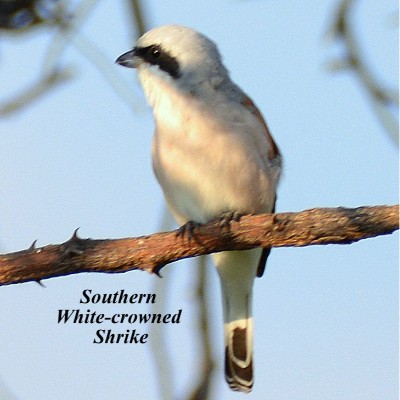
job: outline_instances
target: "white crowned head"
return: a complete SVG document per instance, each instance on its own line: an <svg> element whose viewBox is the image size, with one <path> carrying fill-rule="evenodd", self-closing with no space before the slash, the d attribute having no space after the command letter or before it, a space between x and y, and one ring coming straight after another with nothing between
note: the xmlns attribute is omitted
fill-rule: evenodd
<svg viewBox="0 0 400 400"><path fill-rule="evenodd" d="M166 25L151 30L139 38L133 50L122 55L115 61L120 65L131 68L137 68L139 75L144 72L164 77L184 91L193 92L202 85L211 86L217 89L225 80L229 80L228 72L222 63L220 54L215 44L205 36L188 27L177 25Z"/></svg>

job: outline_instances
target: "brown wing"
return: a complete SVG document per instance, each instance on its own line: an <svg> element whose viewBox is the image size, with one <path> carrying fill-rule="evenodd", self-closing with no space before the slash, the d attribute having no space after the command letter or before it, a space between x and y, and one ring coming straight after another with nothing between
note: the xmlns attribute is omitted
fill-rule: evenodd
<svg viewBox="0 0 400 400"><path fill-rule="evenodd" d="M271 251L271 247L266 247L268 248L263 248L262 252L257 269L257 273L256 276L258 277L262 277L264 273L267 259ZM275 214L276 195L275 198L273 209L271 212Z"/></svg>
<svg viewBox="0 0 400 400"><path fill-rule="evenodd" d="M269 144L269 148L267 156L270 161L273 161L276 157L280 156L280 153L278 147L275 142L261 113L258 109L254 103L247 95L243 94L244 97L241 103L254 115L255 115L262 125L264 129L264 133L267 140Z"/></svg>
<svg viewBox="0 0 400 400"><path fill-rule="evenodd" d="M272 161L277 158L280 154L278 147L274 141L272 136L269 131L268 127L261 113L258 109L254 103L248 96L244 94L244 98L241 103L254 115L255 115L262 125L264 129L264 133L267 140L269 144L269 148L267 156L270 161ZM265 270L266 262L271 250L270 246L269 248L263 248L261 256L259 262L257 270L257 277L262 277ZM275 198L272 214L275 210L276 197Z"/></svg>

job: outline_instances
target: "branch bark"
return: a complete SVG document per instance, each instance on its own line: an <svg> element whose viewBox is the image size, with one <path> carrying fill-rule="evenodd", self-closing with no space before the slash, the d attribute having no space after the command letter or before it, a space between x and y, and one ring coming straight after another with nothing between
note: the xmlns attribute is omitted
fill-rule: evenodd
<svg viewBox="0 0 400 400"><path fill-rule="evenodd" d="M329 244L349 244L360 240L377 236L390 234L399 229L399 205L350 208L317 208L299 212L242 216L239 222L232 221L229 227L221 227L221 222L217 220L195 228L191 235L178 235L178 231L165 232L134 238L96 240L79 238L76 233L65 243L37 248L33 244L29 249L0 256L0 286L86 272L120 273L138 269L158 274L161 268L167 264L180 259L227 250L242 250L257 247L272 247L303 246Z"/></svg>

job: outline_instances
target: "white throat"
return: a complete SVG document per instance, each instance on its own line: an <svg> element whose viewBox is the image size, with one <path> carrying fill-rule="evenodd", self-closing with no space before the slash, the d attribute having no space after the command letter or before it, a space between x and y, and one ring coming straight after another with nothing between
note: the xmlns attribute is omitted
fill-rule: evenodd
<svg viewBox="0 0 400 400"><path fill-rule="evenodd" d="M181 93L175 86L172 78L162 73L155 68L151 70L147 68L139 68L138 73L139 79L143 88L148 103L153 108L153 112L156 123L161 123L170 127L177 127L182 121L183 115L180 115L179 110L185 110L185 106L184 103L188 101L188 97Z"/></svg>

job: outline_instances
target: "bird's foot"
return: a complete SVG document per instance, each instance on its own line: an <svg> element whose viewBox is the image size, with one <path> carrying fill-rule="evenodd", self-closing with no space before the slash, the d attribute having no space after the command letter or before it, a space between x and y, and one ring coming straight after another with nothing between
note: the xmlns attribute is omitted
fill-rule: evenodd
<svg viewBox="0 0 400 400"><path fill-rule="evenodd" d="M189 221L177 229L176 234L177 237L181 237L182 238L186 237L189 241L193 239L194 239L194 232L193 234L194 229L202 225L203 224L193 221Z"/></svg>
<svg viewBox="0 0 400 400"><path fill-rule="evenodd" d="M220 227L220 231L225 230L229 230L231 222L233 221L235 222L239 222L243 214L240 213L236 211L229 211L222 214L219 219Z"/></svg>

